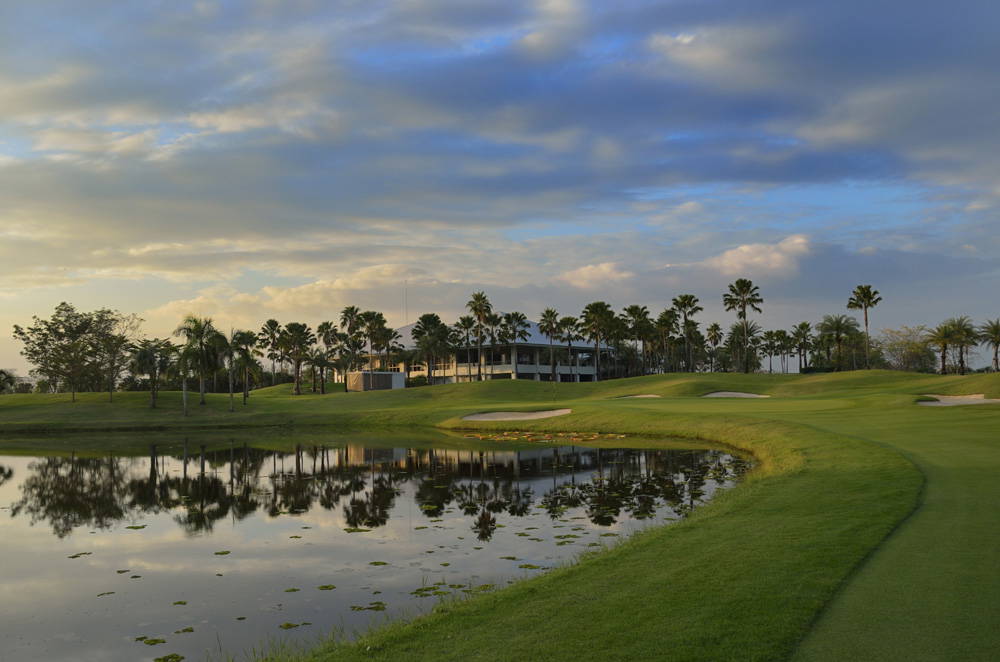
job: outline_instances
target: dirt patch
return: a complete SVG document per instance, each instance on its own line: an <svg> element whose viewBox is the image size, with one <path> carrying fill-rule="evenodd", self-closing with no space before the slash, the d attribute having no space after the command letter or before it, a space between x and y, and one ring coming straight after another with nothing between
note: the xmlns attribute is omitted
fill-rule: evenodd
<svg viewBox="0 0 1000 662"><path fill-rule="evenodd" d="M568 414L572 412L571 408L530 412L495 412L479 413L466 416L461 420L474 421L516 421L544 419Z"/></svg>
<svg viewBox="0 0 1000 662"><path fill-rule="evenodd" d="M933 394L922 394L926 397L931 397L936 399L936 401L923 401L916 403L922 406L933 406L937 407L946 406L979 405L984 404L1000 404L1000 399L986 399L984 394L973 394L969 395L953 396Z"/></svg>

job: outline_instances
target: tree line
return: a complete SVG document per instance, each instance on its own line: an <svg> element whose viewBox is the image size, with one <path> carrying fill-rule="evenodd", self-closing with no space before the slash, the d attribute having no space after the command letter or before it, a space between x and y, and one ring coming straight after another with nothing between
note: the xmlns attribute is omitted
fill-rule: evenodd
<svg viewBox="0 0 1000 662"><path fill-rule="evenodd" d="M506 347L514 378L518 377L517 345L529 339L530 324L524 312L496 310L485 292L477 291L465 305L468 313L449 326L435 312L420 315L411 331L413 346L404 347L399 331L390 327L382 313L347 305L336 319L315 325L269 319L258 329L220 330L212 318L190 315L182 319L171 338L146 338L140 332L141 318L109 309L84 312L65 302L58 305L50 318L33 317L31 326L14 325L14 334L37 379L36 390L71 392L106 390L111 400L116 390L147 390L154 408L161 389L181 390L187 413L189 382L197 384L200 405L205 403L205 392L229 392L231 411L238 391L245 406L253 388L291 382L294 394L301 395L304 381L311 380L311 391L325 393L332 376L341 380L347 372L401 364L408 377L414 365L428 366L426 383L434 383L434 365L464 363L467 380L484 380L484 365L492 371L497 351ZM549 380L557 380L557 362L573 366L573 348L588 342L595 380L669 372L790 371L793 358L800 372L878 368L966 374L974 348L985 344L992 351L992 370L999 371L1000 318L977 325L967 316L950 318L932 329L920 326L885 330L873 339L870 330L870 313L883 299L871 285L856 286L845 307L862 313L862 322L847 314L829 314L816 323L804 321L788 329L765 330L752 316L762 314L763 297L754 282L741 277L730 284L722 296L723 307L737 318L725 329L716 321L703 326L697 316L705 310L694 294L679 294L655 318L645 305L631 304L617 312L605 301L590 302L575 317L547 307L538 317L539 332L548 340ZM0 371L0 391L12 391L17 381L11 371Z"/></svg>

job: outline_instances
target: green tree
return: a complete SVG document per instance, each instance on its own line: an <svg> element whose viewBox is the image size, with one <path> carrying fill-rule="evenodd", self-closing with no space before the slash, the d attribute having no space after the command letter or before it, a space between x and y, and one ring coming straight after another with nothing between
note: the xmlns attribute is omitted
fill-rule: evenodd
<svg viewBox="0 0 1000 662"><path fill-rule="evenodd" d="M586 305L580 317L580 329L583 335L594 344L595 381L600 381L600 347L602 339L607 339L611 332L616 317L609 304L603 301L596 301Z"/></svg>
<svg viewBox="0 0 1000 662"><path fill-rule="evenodd" d="M449 328L436 313L425 313L419 317L411 333L418 350L418 355L427 365L427 385L433 385L433 372L437 359L448 354L452 348L449 341L451 333Z"/></svg>
<svg viewBox="0 0 1000 662"><path fill-rule="evenodd" d="M276 362L281 359L280 344L280 339L282 328L278 320L272 318L267 320L262 326L257 335L257 339L258 345L265 354L266 358L271 361L271 386L277 384L276 371Z"/></svg>
<svg viewBox="0 0 1000 662"><path fill-rule="evenodd" d="M749 279L741 278L728 285L728 290L723 296L723 301L726 311L737 311L738 320L743 321L747 320L747 309L753 310L758 313L762 312L760 306L763 302L759 289ZM749 345L751 338L749 334L743 333L744 344L743 348L744 373L750 373L750 358ZM745 326L744 331L750 328Z"/></svg>
<svg viewBox="0 0 1000 662"><path fill-rule="evenodd" d="M835 371L841 371L843 363L843 344L851 335L859 333L860 329L856 319L846 315L825 315L816 328L817 332L831 343L836 351L835 358L833 363Z"/></svg>
<svg viewBox="0 0 1000 662"><path fill-rule="evenodd" d="M281 338L281 343L285 354L291 362L293 367L294 395L301 395L301 367L310 355L311 349L316 340L315 336L309 326L303 323L292 322L285 325Z"/></svg>
<svg viewBox="0 0 1000 662"><path fill-rule="evenodd" d="M653 325L648 308L642 305L634 304L626 307L623 311L622 318L630 340L632 340L636 352L640 352L640 344L646 336L648 336ZM646 349L644 341L643 343L640 355L641 372L645 372L645 355Z"/></svg>
<svg viewBox="0 0 1000 662"><path fill-rule="evenodd" d="M575 381L576 376L572 353L572 344L584 337L580 333L579 321L576 317L570 316L565 316L560 319L557 338L562 342L567 343L567 359L570 370L571 381Z"/></svg>
<svg viewBox="0 0 1000 662"><path fill-rule="evenodd" d="M957 351L959 368L959 374L965 375L967 367L967 357L970 349L977 346L980 342L980 335L971 319L967 316L961 316L947 319L945 324L949 326L951 330L952 339L951 346Z"/></svg>
<svg viewBox="0 0 1000 662"><path fill-rule="evenodd" d="M896 370L900 370L916 372L934 372L936 367L936 358L927 341L929 330L923 326L911 327L903 326L897 329L882 329L877 339L877 344L881 349L889 368Z"/></svg>
<svg viewBox="0 0 1000 662"><path fill-rule="evenodd" d="M813 331L812 326L808 321L803 321L796 325L792 330L790 336L798 356L798 364L800 373L807 366L808 354L813 344Z"/></svg>
<svg viewBox="0 0 1000 662"><path fill-rule="evenodd" d="M680 332L679 323L679 317L677 311L671 307L661 312L657 319L655 324L657 333L659 337L664 360L664 372L671 372L673 367L672 358L673 348L674 344L673 337Z"/></svg>
<svg viewBox="0 0 1000 662"><path fill-rule="evenodd" d="M15 374L11 371L3 369L0 369L0 394L14 391L17 382Z"/></svg>
<svg viewBox="0 0 1000 662"><path fill-rule="evenodd" d="M252 330L237 330L232 333L230 341L232 348L236 369L241 372L242 392L242 404L246 407L249 396L249 386L251 378L259 369L255 356L259 355L257 348L257 337Z"/></svg>
<svg viewBox="0 0 1000 662"><path fill-rule="evenodd" d="M476 328L476 318L470 315L466 315L459 317L453 328L454 328L460 339L465 350L465 362L467 366L467 378L471 383L471 338Z"/></svg>
<svg viewBox="0 0 1000 662"><path fill-rule="evenodd" d="M530 326L525 315L521 312L514 311L503 314L502 323L504 337L509 344L513 375L514 380L518 378L518 367L516 346L519 341L523 342L528 340Z"/></svg>
<svg viewBox="0 0 1000 662"><path fill-rule="evenodd" d="M150 385L150 408L156 408L158 397L160 379L163 374L167 372L178 349L169 340L154 338L152 339L143 339L132 349L131 358L132 369L134 373L148 376Z"/></svg>
<svg viewBox="0 0 1000 662"><path fill-rule="evenodd" d="M475 332L477 343L477 379L482 382L482 352L483 342L487 327L487 318L492 312L492 305L484 291L478 291L473 293L466 305L467 308L476 321L476 327Z"/></svg>
<svg viewBox="0 0 1000 662"><path fill-rule="evenodd" d="M947 374L947 354L948 350L956 339L954 330L949 323L944 322L927 332L926 341L931 347L936 347L940 354L940 374Z"/></svg>
<svg viewBox="0 0 1000 662"><path fill-rule="evenodd" d="M559 316L557 311L553 308L546 308L539 317L539 331L548 338L550 346L549 356L550 362L551 381L556 382L556 373L554 351L554 341L559 333Z"/></svg>
<svg viewBox="0 0 1000 662"><path fill-rule="evenodd" d="M698 313L703 311L703 307L700 307L698 298L692 294L683 294L673 298L672 303L672 307L677 311L681 318L681 327L684 331L685 363L686 372L694 372L693 359L693 355L691 345L691 339L688 329L688 323L689 319Z"/></svg>
<svg viewBox="0 0 1000 662"><path fill-rule="evenodd" d="M192 366L199 380L200 405L205 405L205 385L207 376L218 368L218 340L221 335L215 328L211 318L203 318L188 314L174 332L175 336L183 338L186 346L191 349Z"/></svg>
<svg viewBox="0 0 1000 662"><path fill-rule="evenodd" d="M91 334L94 357L96 362L104 374L109 396L109 401L113 401L113 394L117 383L128 362L134 343L138 340L140 327L142 320L137 315L121 313L115 310L101 309L92 314L93 321Z"/></svg>
<svg viewBox="0 0 1000 662"><path fill-rule="evenodd" d="M13 331L14 338L23 343L21 355L35 367L32 372L71 392L71 400L75 403L75 395L88 374L93 372L94 366L93 330L94 324L93 314L79 312L70 304L63 302L56 307L51 318L41 319L34 315L32 324L25 328L15 324Z"/></svg>
<svg viewBox="0 0 1000 662"><path fill-rule="evenodd" d="M980 337L983 343L987 344L992 350L992 370L995 372L1000 372L1000 346L1000 318L989 320L979 327Z"/></svg>
<svg viewBox="0 0 1000 662"><path fill-rule="evenodd" d="M712 349L710 368L710 372L715 372L715 357L718 347L723 340L724 336L722 328L720 324L715 321L706 328L706 339Z"/></svg>
<svg viewBox="0 0 1000 662"><path fill-rule="evenodd" d="M863 311L864 326L865 332L865 343L866 369L870 369L870 341L869 318L869 310L879 304L882 300L878 291L873 289L871 285L858 285L853 291L847 305L847 309L857 310L859 309Z"/></svg>

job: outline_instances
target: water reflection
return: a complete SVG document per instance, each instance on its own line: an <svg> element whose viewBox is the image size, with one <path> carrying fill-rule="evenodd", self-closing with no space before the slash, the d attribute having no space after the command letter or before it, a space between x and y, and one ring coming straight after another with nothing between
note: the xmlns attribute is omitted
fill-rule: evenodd
<svg viewBox="0 0 1000 662"><path fill-rule="evenodd" d="M434 449L298 446L293 453L232 446L228 449L207 451L203 445L191 454L187 443L180 452L164 453L152 445L148 457L44 457L29 462L18 500L10 506L11 517L27 517L32 525L45 522L60 539L77 529L106 530L123 521L138 521L151 514L170 513L175 523L189 535L209 534L220 520L238 522L259 511L270 517L304 514L315 508L341 511L348 528L371 530L386 526L404 486L426 520L437 520L454 505L469 519L469 527L481 541L489 541L497 529L497 513L522 518L538 505L555 521L571 508L583 508L590 523L610 527L624 516L640 520L650 518L664 505L677 516L685 516L703 499L707 482L723 485L739 478L749 467L744 459L715 451L684 451L550 447L520 451L463 451ZM12 478L14 470L0 465L0 485Z"/></svg>

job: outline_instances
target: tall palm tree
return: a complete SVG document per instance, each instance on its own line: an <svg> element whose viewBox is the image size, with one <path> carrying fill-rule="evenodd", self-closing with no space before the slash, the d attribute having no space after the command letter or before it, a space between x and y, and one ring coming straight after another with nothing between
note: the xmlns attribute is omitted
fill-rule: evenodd
<svg viewBox="0 0 1000 662"><path fill-rule="evenodd" d="M467 378L471 383L471 338L476 326L476 319L470 315L460 316L454 326L455 330L461 339L466 352ZM456 383L457 381L457 370L456 368Z"/></svg>
<svg viewBox="0 0 1000 662"><path fill-rule="evenodd" d="M497 345L503 319L499 313L490 312L485 319L485 334L490 343L489 357L490 365L490 372L491 380L494 372L495 354L495 349Z"/></svg>
<svg viewBox="0 0 1000 662"><path fill-rule="evenodd" d="M436 358L441 347L441 341L447 337L448 328L436 313L425 313L419 317L411 332L412 337L417 346L419 354L426 364L427 368L427 385L433 385L433 372Z"/></svg>
<svg viewBox="0 0 1000 662"><path fill-rule="evenodd" d="M633 304L624 308L622 317L627 329L629 335L634 344L635 351L639 353L640 342L642 338L648 334L649 330L652 326L648 308L642 305ZM641 372L645 373L645 346L643 345L640 356Z"/></svg>
<svg viewBox="0 0 1000 662"><path fill-rule="evenodd" d="M728 285L728 290L723 296L723 301L726 311L736 311L739 320L746 321L748 308L758 313L762 312L760 306L763 302L759 289L750 279L741 278ZM743 349L744 372L749 374L749 349L750 337L749 333L743 333L744 345Z"/></svg>
<svg viewBox="0 0 1000 662"><path fill-rule="evenodd" d="M218 365L217 353L218 339L221 335L215 328L211 318L202 318L188 314L174 332L175 336L184 338L185 343L191 350L195 362L193 366L199 378L200 405L205 405L205 381L208 375L215 371Z"/></svg>
<svg viewBox="0 0 1000 662"><path fill-rule="evenodd" d="M980 336L972 320L967 316L959 316L945 321L952 329L953 337L952 346L958 350L959 368L959 373L963 376L966 372L968 351L980 343Z"/></svg>
<svg viewBox="0 0 1000 662"><path fill-rule="evenodd" d="M768 357L769 361L769 368L768 373L773 374L773 356L778 352L778 338L775 331L772 330L764 331L761 337L761 346L763 350Z"/></svg>
<svg viewBox="0 0 1000 662"><path fill-rule="evenodd" d="M655 322L657 332L660 338L664 357L664 371L669 373L672 366L671 361L673 351L673 344L672 337L679 332L679 320L677 311L671 308L662 311Z"/></svg>
<svg viewBox="0 0 1000 662"><path fill-rule="evenodd" d="M317 339L323 344L326 362L321 368L321 379L320 386L321 394L325 394L326 370L334 367L334 358L341 348L343 343L346 338L346 333L341 333L334 322L330 321L321 322L317 327Z"/></svg>
<svg viewBox="0 0 1000 662"><path fill-rule="evenodd" d="M792 330L790 335L798 356L799 371L808 366L807 362L808 356L807 352L812 348L813 337L812 332L812 326L809 322L803 321L796 325Z"/></svg>
<svg viewBox="0 0 1000 662"><path fill-rule="evenodd" d="M518 378L518 367L516 345L518 341L527 341L530 337L528 333L530 326L525 315L521 312L514 311L503 314L502 323L504 329L504 335L506 339L510 344L510 348L513 376L514 380Z"/></svg>
<svg viewBox="0 0 1000 662"><path fill-rule="evenodd" d="M825 336L828 340L832 342L836 350L835 371L841 371L843 343L846 339L859 332L859 325L855 318L844 315L825 315L817 326L817 330L821 336Z"/></svg>
<svg viewBox="0 0 1000 662"><path fill-rule="evenodd" d="M285 353L289 358L293 365L294 395L301 395L301 367L310 354L311 347L317 340L310 327L303 323L292 322L285 325L282 336L282 342Z"/></svg>
<svg viewBox="0 0 1000 662"><path fill-rule="evenodd" d="M944 322L929 331L925 339L928 345L935 346L941 355L940 374L947 374L947 351L953 344L956 338L953 327L947 322Z"/></svg>
<svg viewBox="0 0 1000 662"><path fill-rule="evenodd" d="M586 305L580 317L580 325L581 331L585 337L594 343L595 381L600 381L600 349L601 341L609 336L616 317L610 306L605 301L596 301Z"/></svg>
<svg viewBox="0 0 1000 662"><path fill-rule="evenodd" d="M361 310L356 306L347 306L341 311L340 318L340 327L348 335L353 336L360 329L360 322Z"/></svg>
<svg viewBox="0 0 1000 662"><path fill-rule="evenodd" d="M988 320L979 327L980 337L981 341L991 347L993 352L992 363L992 368L994 372L1000 372L1000 346L1000 318L992 320Z"/></svg>
<svg viewBox="0 0 1000 662"><path fill-rule="evenodd" d="M560 341L567 343L568 361L570 371L571 381L575 381L576 376L572 354L572 344L577 341L582 339L579 329L579 321L576 317L570 316L564 316L559 321L557 337Z"/></svg>
<svg viewBox="0 0 1000 662"><path fill-rule="evenodd" d="M131 359L133 373L148 375L150 383L150 408L156 408L158 396L160 377L169 367L171 359L177 350L170 341L157 338L143 339L133 349Z"/></svg>
<svg viewBox="0 0 1000 662"><path fill-rule="evenodd" d="M863 312L865 335L865 345L866 369L870 369L870 342L869 319L869 310L882 301L878 291L873 289L871 285L858 285L853 291L847 305L848 309L856 310L861 309Z"/></svg>
<svg viewBox="0 0 1000 662"><path fill-rule="evenodd" d="M484 336L487 328L487 316L492 313L492 305L484 291L478 291L473 293L466 306L476 321L477 357L478 362L477 371L477 379L482 382L482 349Z"/></svg>
<svg viewBox="0 0 1000 662"><path fill-rule="evenodd" d="M252 373L256 373L259 369L255 356L261 355L256 349L256 337L253 331L247 330L236 330L232 336L231 342L237 367L242 372L242 385L243 389L242 398L243 405L246 406L249 396L249 382Z"/></svg>
<svg viewBox="0 0 1000 662"><path fill-rule="evenodd" d="M715 367L715 356L718 346L722 342L724 335L721 325L717 322L714 322L706 328L706 339L712 348L712 353L710 367L710 371L714 373Z"/></svg>
<svg viewBox="0 0 1000 662"><path fill-rule="evenodd" d="M282 329L280 323L275 319L268 319L262 326L257 335L258 344L266 353L266 357L271 361L272 367L272 387L276 382L276 363L280 356L279 341Z"/></svg>
<svg viewBox="0 0 1000 662"><path fill-rule="evenodd" d="M672 302L672 306L682 318L682 329L685 329L684 337L685 353L686 356L685 361L687 371L693 372L693 358L691 348L691 339L687 330L689 318L704 310L699 304L698 298L691 294L683 294L673 298Z"/></svg>
<svg viewBox="0 0 1000 662"><path fill-rule="evenodd" d="M539 317L539 331L549 339L550 349L549 355L550 361L551 381L556 382L556 374L554 352L554 340L557 336L559 332L559 316L557 311L553 308L546 308Z"/></svg>

